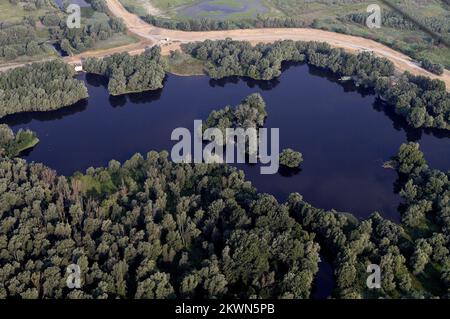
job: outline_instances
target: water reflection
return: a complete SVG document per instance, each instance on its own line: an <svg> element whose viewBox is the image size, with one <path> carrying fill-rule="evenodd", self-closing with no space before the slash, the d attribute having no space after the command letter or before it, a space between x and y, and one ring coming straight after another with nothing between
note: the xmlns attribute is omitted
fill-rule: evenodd
<svg viewBox="0 0 450 319"><path fill-rule="evenodd" d="M106 90L107 82L105 78L92 75L80 75L81 79L85 80L89 91L89 99L67 108L47 113L29 113L10 116L2 120L16 129L28 127L37 133L41 141L35 149L24 155L30 161L42 162L64 174L69 175L78 170L82 171L91 166L105 166L112 158L123 162L137 152L145 154L150 150L170 150L175 143L170 140L172 130L178 127L193 128L193 119L205 119L213 109L219 109L227 105L236 105L249 94L261 92L267 104L267 128L280 128L281 148L292 148L303 153L305 160L299 170L287 170L282 167L277 175L260 175L259 165L237 165L260 191L270 193L283 202L291 192L300 192L307 201L318 207L350 212L359 217L367 217L375 210L394 220L399 220L398 207L401 201L394 187L397 175L394 171L383 169L382 164L396 154L400 145L407 141L419 141L427 159L432 167L448 170L450 159L450 137L448 132L437 130L411 129L404 120L394 113L392 107L383 104L372 92L356 87L348 82L342 82L333 75L305 65L286 64L282 76L275 81L254 81L249 79L235 78L213 81L207 77L181 77L169 75L162 90L111 97Z"/></svg>
<svg viewBox="0 0 450 319"><path fill-rule="evenodd" d="M84 99L70 106L66 107L56 110L45 112L29 112L9 115L1 119L0 123L6 123L12 127L25 125L31 123L35 121L44 122L54 121L57 120L61 120L69 116L85 111L87 107L88 103L88 99Z"/></svg>

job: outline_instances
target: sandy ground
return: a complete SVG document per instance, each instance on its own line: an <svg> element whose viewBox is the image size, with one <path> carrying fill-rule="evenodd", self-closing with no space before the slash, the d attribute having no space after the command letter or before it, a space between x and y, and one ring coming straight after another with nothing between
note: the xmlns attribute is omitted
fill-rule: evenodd
<svg viewBox="0 0 450 319"><path fill-rule="evenodd" d="M380 57L385 57L392 61L398 70L407 71L416 75L424 75L433 78L437 78L445 82L448 90L450 91L450 73L447 69L442 76L437 76L421 68L409 57L373 40L321 30L305 28L287 28L238 30L195 32L188 32L158 28L148 24L137 16L129 12L120 4L119 0L105 0L112 14L123 19L130 33L139 37L141 41L133 44L105 50L91 51L63 59L70 64L81 63L82 58L91 57L103 57L119 52L127 52L131 54L140 54L148 47L154 45L161 45L163 54L168 54L173 50L179 49L180 44L196 41L203 41L207 39L216 40L231 38L235 40L244 40L256 44L261 42L268 43L280 40L319 41L328 43L332 46L342 48L350 52L369 51ZM19 66L22 64L15 64L0 68L0 71L10 68Z"/></svg>

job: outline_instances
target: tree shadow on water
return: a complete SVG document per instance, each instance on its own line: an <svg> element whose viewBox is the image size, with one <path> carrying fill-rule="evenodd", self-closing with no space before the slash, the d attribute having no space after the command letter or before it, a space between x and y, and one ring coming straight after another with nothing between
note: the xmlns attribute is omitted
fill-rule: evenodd
<svg viewBox="0 0 450 319"><path fill-rule="evenodd" d="M19 125L28 124L34 120L42 122L60 120L65 117L69 116L85 111L88 105L88 99L84 99L74 104L69 106L63 107L57 110L37 112L26 112L9 115L0 120L0 123L8 124L10 126L14 126Z"/></svg>
<svg viewBox="0 0 450 319"><path fill-rule="evenodd" d="M234 76L232 77L228 77L220 79L209 79L209 85L214 88L215 87L224 87L228 84L237 84L241 81L245 82L249 88L254 88L256 87L263 91L268 91L273 89L281 83L278 78L273 79L268 81L262 80L255 80L248 77L238 77Z"/></svg>
<svg viewBox="0 0 450 319"><path fill-rule="evenodd" d="M450 131L434 128L415 128L408 124L405 118L399 115L395 111L395 106L389 104L383 101L379 98L377 98L373 104L373 109L378 112L381 112L389 118L392 122L393 128L398 131L404 131L406 135L408 142L418 142L422 139L423 135L431 135L436 138L443 139L450 138Z"/></svg>
<svg viewBox="0 0 450 319"><path fill-rule="evenodd" d="M278 171L279 174L284 177L291 177L295 176L299 174L304 170L298 167L296 168L291 168L281 165Z"/></svg>

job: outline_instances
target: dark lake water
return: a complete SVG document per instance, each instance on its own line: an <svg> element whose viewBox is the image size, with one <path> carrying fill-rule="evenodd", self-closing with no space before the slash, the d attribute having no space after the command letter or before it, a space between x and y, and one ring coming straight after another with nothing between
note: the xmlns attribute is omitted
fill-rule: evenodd
<svg viewBox="0 0 450 319"><path fill-rule="evenodd" d="M30 161L41 162L55 169L61 174L69 175L78 170L82 171L92 166L105 166L112 158L124 162L137 152L145 154L151 150L170 150L174 144L170 139L173 128L182 127L192 129L194 119L205 119L213 109L219 109L227 105L235 105L251 93L260 92L267 103L268 118L265 127L270 128L280 128L281 148L289 147L302 152L305 160L298 172L282 172L276 175L260 175L259 166L240 166L259 191L273 194L283 202L291 192L300 192L307 201L318 207L349 212L363 219L376 210L394 221L399 219L397 210L400 200L394 189L397 174L392 170L383 169L382 164L396 154L401 144L408 141L419 141L427 159L432 167L446 170L450 169L450 133L441 131L409 129L401 118L396 116L372 94L358 90L350 83L343 84L333 77L317 69L304 65L288 66L280 78L269 82L261 82L235 78L219 81L214 81L205 76L191 77L168 76L163 90L113 97L106 91L104 78L88 75L78 76L87 83L90 96L88 100L80 102L73 106L52 112L18 114L2 119L16 131L20 128L29 128L37 133L41 141L35 148L23 156ZM328 260L321 263L314 293L315 299L329 296L333 287L333 271Z"/></svg>
<svg viewBox="0 0 450 319"><path fill-rule="evenodd" d="M406 141L418 141L432 167L447 170L450 166L450 133L439 131L407 129L402 120L386 111L389 107L384 106L374 95L358 91L350 84L343 84L323 72L305 65L298 65L287 68L279 79L271 82L259 82L240 79L214 81L205 76L191 77L168 76L163 90L115 97L109 95L101 78L90 75L79 75L87 84L90 96L88 100L67 108L52 112L19 114L3 119L15 129L28 128L36 132L41 141L33 150L24 156L30 161L42 162L63 174L69 175L78 170L83 171L91 166L105 166L112 158L123 162L137 152L145 154L150 150L170 150L174 144L170 139L172 130L178 127L193 128L193 119L206 119L211 111L229 105L236 105L249 94L260 92L267 103L267 128L280 128L280 148L290 147L303 153L305 159L299 171L293 174L261 175L258 166L240 166L259 191L273 194L283 202L291 192L299 192L311 203L318 207L354 213L357 217L366 217L376 210L392 220L398 220L397 208L400 200L393 187L397 177L395 171L382 168L382 164L397 153L399 146Z"/></svg>

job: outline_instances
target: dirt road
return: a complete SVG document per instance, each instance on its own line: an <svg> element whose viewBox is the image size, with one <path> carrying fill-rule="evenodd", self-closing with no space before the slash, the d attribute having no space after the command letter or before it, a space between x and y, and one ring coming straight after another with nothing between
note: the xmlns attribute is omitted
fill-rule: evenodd
<svg viewBox="0 0 450 319"><path fill-rule="evenodd" d="M91 57L103 57L119 52L127 52L133 55L142 53L148 47L154 45L161 45L163 54L169 54L171 50L179 49L181 44L195 41L216 40L231 38L235 40L250 41L253 45L261 42L270 43L279 40L316 41L327 42L332 46L342 48L350 52L371 51L377 56L389 58L399 71L407 71L416 75L424 75L433 78L437 78L445 82L448 90L450 91L450 73L447 69L442 76L437 76L419 67L411 58L384 45L369 39L320 30L305 28L248 29L242 30L213 31L201 32L189 32L164 29L152 26L125 9L118 0L105 0L111 13L116 16L122 18L129 31L140 38L140 42L124 46L95 51L90 51L63 59L68 63L74 64L81 63L82 58ZM19 66L23 64L14 64L0 69L0 71Z"/></svg>
<svg viewBox="0 0 450 319"><path fill-rule="evenodd" d="M179 48L181 43L186 43L196 41L203 41L207 39L214 40L229 38L248 41L254 44L261 42L268 43L285 39L307 41L315 41L326 42L335 47L339 47L351 52L370 51L379 56L388 58L395 64L396 68L402 71L408 71L417 75L425 75L434 78L438 78L444 81L449 89L450 87L450 72L446 70L443 76L437 76L421 68L417 65L407 56L373 40L321 30L305 28L287 28L232 30L222 31L190 32L162 29L148 24L138 17L125 9L118 0L105 0L112 14L123 19L128 29L133 33L156 44L162 45L164 54Z"/></svg>

